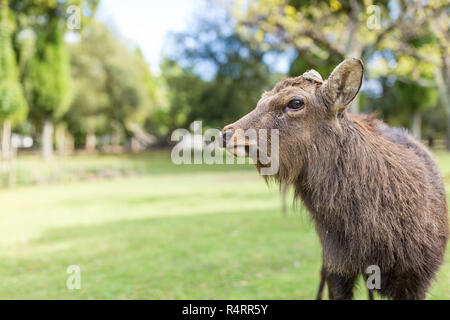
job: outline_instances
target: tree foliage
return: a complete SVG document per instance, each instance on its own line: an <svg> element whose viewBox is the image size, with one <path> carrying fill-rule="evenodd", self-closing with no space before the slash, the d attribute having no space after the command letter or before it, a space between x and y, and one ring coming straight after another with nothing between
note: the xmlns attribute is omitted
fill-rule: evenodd
<svg viewBox="0 0 450 320"><path fill-rule="evenodd" d="M22 86L19 80L18 68L12 44L13 24L9 12L6 0L2 0L0 10L1 10L0 15L0 119L4 120L7 119L17 122L25 121L27 109L27 104L24 95Z"/></svg>
<svg viewBox="0 0 450 320"><path fill-rule="evenodd" d="M191 32L175 34L172 39L174 50L167 58L162 65L162 76L167 90L167 100L168 106L165 111L166 116L160 112L158 115L161 120L166 120L164 132L169 132L178 127L188 127L193 120L203 120L205 126L221 127L246 113L255 107L257 101L264 89L268 89L272 84L269 68L263 61L264 52L258 47L253 46L233 30L233 20L226 15L212 17L201 17Z"/></svg>
<svg viewBox="0 0 450 320"><path fill-rule="evenodd" d="M112 130L114 123L118 124L126 133L128 121L142 125L154 109L155 92L153 76L139 51L132 51L127 47L103 24L96 22L84 30L81 41L70 46L72 73L75 94L70 110L66 117L71 129L81 135L91 132L102 134Z"/></svg>
<svg viewBox="0 0 450 320"><path fill-rule="evenodd" d="M235 1L226 3L226 10L212 2L191 22L189 31L169 36L159 76L152 73L139 49L93 18L99 0L9 0L10 13L0 31L0 119L24 120L28 103L30 110L27 125L37 137L45 119L62 124L76 137L77 145L82 145L87 134L108 135L118 131L129 140L136 125L165 140L175 128L188 127L193 120L202 120L204 125L219 128L251 110L264 90L270 89L282 75L276 74L266 58L285 51L295 52L287 75L296 76L313 67L326 78L334 67L345 58L350 56L362 58L366 64L365 83L362 89L361 104L366 110L379 112L389 123L405 126L411 125L411 119L425 119L424 127L443 128L446 114L450 129L450 76L448 16L446 1L372 0L277 0ZM68 8L73 4L81 7L81 28L78 32L79 41L66 43ZM380 88L378 94L373 94L373 86ZM440 115L431 118L431 113Z"/></svg>
<svg viewBox="0 0 450 320"><path fill-rule="evenodd" d="M347 57L361 58L365 62L369 62L377 52L385 50L396 55L397 63L395 68L391 68L390 73L410 72L411 59L404 53L406 45L410 39L407 34L420 29L415 25L422 24L421 20L428 15L418 16L423 12L424 6L433 6L431 1L427 4L405 0L392 1L386 0L370 0L360 1L350 0L330 1L312 0L308 1L261 0L248 2L242 6L242 1L238 1L234 9L234 15L240 20L240 33L259 43L264 43L268 48L275 44L279 46L294 48L299 56L290 72L294 73L307 66L315 68L328 74L331 65L335 65ZM352 104L352 111L357 112L357 106ZM427 65L423 65L421 69L426 69ZM423 35L417 38L424 39Z"/></svg>
<svg viewBox="0 0 450 320"><path fill-rule="evenodd" d="M64 41L64 32L62 23L55 17L50 17L49 23L39 34L36 43L36 51L30 64L30 69L29 74L31 85L29 96L30 103L33 107L32 111L39 120L47 118L59 119L69 108L71 96L71 83L69 57Z"/></svg>

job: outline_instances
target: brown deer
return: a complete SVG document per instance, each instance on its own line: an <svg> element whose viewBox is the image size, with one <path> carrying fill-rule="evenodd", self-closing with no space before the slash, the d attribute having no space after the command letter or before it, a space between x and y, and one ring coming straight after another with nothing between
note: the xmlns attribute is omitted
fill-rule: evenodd
<svg viewBox="0 0 450 320"><path fill-rule="evenodd" d="M362 83L364 67L359 59L347 59L337 66L325 82L317 71L311 70L298 77L283 79L270 91L263 94L254 110L239 120L223 129L222 136L227 150L237 155L236 149L244 146L247 157L251 146L257 142L241 137L243 130L278 129L279 145L279 169L272 177L282 185L292 185L295 191L295 197L301 200L311 214L322 245L322 281L318 299L326 281L330 299L351 299L356 279L368 266L377 265L380 271L380 286L377 291L381 296L394 299L424 299L431 281L442 263L448 238L448 224L446 195L442 178L437 165L429 151L404 130L390 127L370 115L354 115L347 113L347 107L359 92ZM264 166L257 156L254 160L259 173ZM265 142L270 146L272 140L269 135Z"/></svg>

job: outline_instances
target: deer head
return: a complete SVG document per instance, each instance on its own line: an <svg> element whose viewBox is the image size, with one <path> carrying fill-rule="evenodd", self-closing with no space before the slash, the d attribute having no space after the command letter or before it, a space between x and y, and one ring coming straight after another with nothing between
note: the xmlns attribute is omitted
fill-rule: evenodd
<svg viewBox="0 0 450 320"><path fill-rule="evenodd" d="M342 132L341 128L342 122L347 120L346 109L358 93L361 87L364 68L360 59L349 58L339 64L325 82L317 71L311 70L298 77L285 79L281 81L270 91L263 94L254 110L232 124L225 126L222 131L223 142L227 150L237 156L249 156L250 148L255 146L260 152L261 138L260 132L276 129L278 133L280 170L274 175L281 180L291 180L298 175L307 161L312 149L326 146L330 135L338 136ZM273 142L273 135L266 134L266 142L269 147ZM259 170L265 165L261 165L260 156L256 155L256 165ZM273 160L276 155L267 152L268 156ZM246 135L249 130L256 131L256 134ZM238 152L239 148L245 152Z"/></svg>

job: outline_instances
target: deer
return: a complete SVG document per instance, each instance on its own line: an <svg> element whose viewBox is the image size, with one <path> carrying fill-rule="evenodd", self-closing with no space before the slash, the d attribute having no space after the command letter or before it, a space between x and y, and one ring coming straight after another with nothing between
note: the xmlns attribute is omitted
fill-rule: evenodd
<svg viewBox="0 0 450 320"><path fill-rule="evenodd" d="M255 108L240 119L222 129L221 137L224 148L236 157L251 157L259 174L266 165L260 161L257 138L244 137L246 130L278 130L278 169L274 174L262 176L265 180L278 182L285 189L287 185L294 189L294 197L306 207L318 235L322 250L321 278L317 298L321 299L324 286L328 287L329 299L352 299L357 278L370 266L377 266L380 271L379 288L369 289L369 297L373 299L373 292L377 292L381 297L395 300L414 299L425 299L429 287L443 261L449 234L446 194L443 180L439 168L430 151L420 142L416 140L404 129L391 127L373 114L350 114L347 109L359 92L363 81L364 66L361 60L349 57L339 64L325 81L317 70L310 70L297 77L286 78L277 83L273 89L262 94ZM266 144L271 145L274 140L272 135L266 135ZM256 145L256 154L250 155L249 149ZM240 147L245 152L236 152Z"/></svg>

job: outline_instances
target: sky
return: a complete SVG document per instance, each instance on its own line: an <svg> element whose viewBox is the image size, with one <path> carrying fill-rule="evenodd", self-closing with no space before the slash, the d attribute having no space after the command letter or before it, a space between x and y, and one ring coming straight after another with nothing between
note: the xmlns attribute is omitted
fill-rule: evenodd
<svg viewBox="0 0 450 320"><path fill-rule="evenodd" d="M200 5L203 0L164 0L160 1L152 0L101 0L96 16L99 20L106 23L116 31L123 37L140 47L146 60L153 72L158 73L161 56L161 52L164 45L164 41L169 32L178 31L184 31L188 29L189 19L195 11Z"/></svg>
<svg viewBox="0 0 450 320"><path fill-rule="evenodd" d="M97 19L105 23L114 31L131 43L139 46L143 53L145 59L149 65L153 73L160 74L160 63L162 59L162 51L164 47L165 40L170 32L189 31L189 27L194 20L194 15L198 11L205 10L205 5L208 0L164 0L160 1L152 0L101 0L96 15ZM287 73L293 54L289 51L283 54L266 54L263 61L268 64L272 72ZM212 72L203 69L198 72L205 80L209 79Z"/></svg>
<svg viewBox="0 0 450 320"><path fill-rule="evenodd" d="M158 0L101 0L96 16L97 19L105 23L121 36L126 39L132 44L138 45L141 49L147 62L154 73L159 75L160 71L159 66L161 61L165 40L170 32L189 31L189 25L193 20L193 15L198 11L204 10L205 4L208 0ZM274 72L286 73L294 56L293 52L288 51L284 53L275 55L267 54L264 57L264 61L271 69ZM394 5L390 7L390 14L395 16L399 14L399 8ZM207 72L203 72L207 75L201 75L208 79Z"/></svg>

